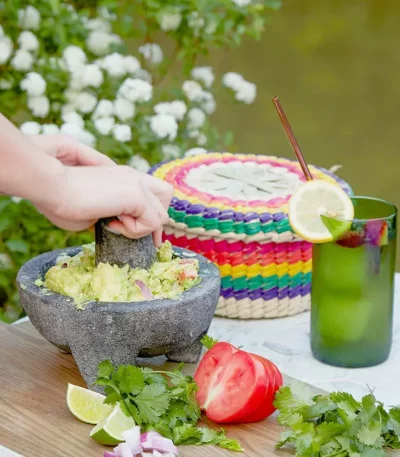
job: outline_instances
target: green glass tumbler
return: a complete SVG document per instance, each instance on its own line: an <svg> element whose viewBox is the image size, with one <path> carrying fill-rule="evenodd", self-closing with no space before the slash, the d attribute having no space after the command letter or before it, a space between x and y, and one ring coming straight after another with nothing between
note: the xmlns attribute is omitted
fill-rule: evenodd
<svg viewBox="0 0 400 457"><path fill-rule="evenodd" d="M322 362L335 366L348 367L368 367L382 363L389 357L392 341L394 283L396 259L396 226L397 210L395 206L382 200L365 197L352 197L355 213L353 221L348 221L350 229L344 236L334 242L313 245L313 263L311 301L311 348L314 357Z"/></svg>

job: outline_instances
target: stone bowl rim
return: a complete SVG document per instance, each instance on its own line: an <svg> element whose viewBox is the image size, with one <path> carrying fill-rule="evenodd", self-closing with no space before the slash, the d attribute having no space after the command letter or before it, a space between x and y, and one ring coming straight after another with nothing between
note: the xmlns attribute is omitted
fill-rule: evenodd
<svg viewBox="0 0 400 457"><path fill-rule="evenodd" d="M39 255L26 262L20 269L16 278L18 287L28 292L38 298L47 305L51 305L54 309L61 309L67 307L78 312L107 313L111 312L126 313L137 311L144 311L177 306L184 305L186 300L201 295L202 284L220 277L220 272L213 262L201 255L190 250L174 246L173 247L174 252L180 256L191 258L199 260L199 273L202 279L200 283L188 290L183 292L178 298L172 299L165 298L135 302L115 302L93 301L87 303L84 309L80 310L76 309L72 298L52 291L46 292L34 283L38 278L38 273L46 264L54 265L56 258L64 253L75 255L82 251L82 246L76 246L46 252Z"/></svg>

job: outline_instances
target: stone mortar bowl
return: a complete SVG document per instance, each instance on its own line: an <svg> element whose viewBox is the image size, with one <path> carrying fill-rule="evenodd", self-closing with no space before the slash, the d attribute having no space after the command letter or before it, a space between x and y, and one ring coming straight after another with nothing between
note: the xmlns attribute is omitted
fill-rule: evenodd
<svg viewBox="0 0 400 457"><path fill-rule="evenodd" d="M42 289L34 284L37 279L43 277L47 270L55 264L57 257L63 253L75 256L82 248L70 248L62 250L57 250L40 255L26 263L19 271L17 281L22 305L35 328L51 343L61 350L72 354L87 386L101 393L101 387L91 387L97 376L97 365L107 358L114 364L136 364L136 357L151 357L165 355L170 361L194 363L199 360L202 350L200 339L207 333L217 305L220 289L220 277L218 269L208 260L187 250L174 248L175 253L180 257L195 258L199 260L201 283L186 291L176 299L162 299L138 302L89 302L84 310L76 310L72 298Z"/></svg>

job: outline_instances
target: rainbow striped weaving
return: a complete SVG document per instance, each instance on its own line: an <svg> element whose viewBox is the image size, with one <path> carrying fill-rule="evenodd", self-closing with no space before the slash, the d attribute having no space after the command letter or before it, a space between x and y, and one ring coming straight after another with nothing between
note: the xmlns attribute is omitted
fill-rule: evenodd
<svg viewBox="0 0 400 457"><path fill-rule="evenodd" d="M312 258L312 246L295 235L290 226L287 215L287 206L291 193L305 180L297 162L269 156L220 153L210 153L160 164L151 170L152 175L174 184L175 192L169 210L170 219L164 229L164 237L174 245L190 249L204 255L218 266L222 277L221 297L216 311L216 315L234 318L271 318L296 314L310 308L310 298ZM327 180L339 184L346 192L351 193L350 187L342 180L325 170L311 166L310 170L314 178Z"/></svg>

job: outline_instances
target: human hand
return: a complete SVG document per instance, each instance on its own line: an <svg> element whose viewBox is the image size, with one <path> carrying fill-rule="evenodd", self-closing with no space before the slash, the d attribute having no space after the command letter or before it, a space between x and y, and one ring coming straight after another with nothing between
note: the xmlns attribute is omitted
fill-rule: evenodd
<svg viewBox="0 0 400 457"><path fill-rule="evenodd" d="M162 226L168 219L167 212L172 195L172 187L168 184L149 175L138 172L130 167L117 165L106 156L87 146L83 145L69 137L61 135L44 136L39 135L31 137L32 141L43 151L58 159L64 166L64 179L60 180L58 192L55 194L60 196L56 205L36 205L39 211L57 226L69 230L83 230L93 225L99 218L116 216L120 219L109 223L110 230L130 238L139 238L152 233L156 247L161 244Z"/></svg>

